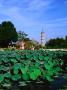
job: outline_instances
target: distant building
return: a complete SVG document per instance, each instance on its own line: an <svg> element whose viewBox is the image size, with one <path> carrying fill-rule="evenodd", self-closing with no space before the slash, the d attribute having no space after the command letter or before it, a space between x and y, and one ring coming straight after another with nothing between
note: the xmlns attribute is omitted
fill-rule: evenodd
<svg viewBox="0 0 67 90"><path fill-rule="evenodd" d="M8 46L9 47L15 47L16 46L16 42L11 41Z"/></svg>
<svg viewBox="0 0 67 90"><path fill-rule="evenodd" d="M15 48L17 45L18 49L23 49L24 50L25 49L24 44L25 46L25 42L21 41L13 42L12 41L10 42L8 47Z"/></svg>
<svg viewBox="0 0 67 90"><path fill-rule="evenodd" d="M18 48L24 50L25 49L24 44L25 46L25 42L21 41L17 41L16 44L16 45L20 47Z"/></svg>

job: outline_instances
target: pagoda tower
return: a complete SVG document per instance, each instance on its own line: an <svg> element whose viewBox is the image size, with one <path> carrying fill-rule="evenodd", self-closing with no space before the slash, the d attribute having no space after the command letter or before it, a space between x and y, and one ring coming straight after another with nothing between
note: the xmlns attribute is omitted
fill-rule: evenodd
<svg viewBox="0 0 67 90"><path fill-rule="evenodd" d="M41 34L41 46L45 46L45 33L42 29Z"/></svg>

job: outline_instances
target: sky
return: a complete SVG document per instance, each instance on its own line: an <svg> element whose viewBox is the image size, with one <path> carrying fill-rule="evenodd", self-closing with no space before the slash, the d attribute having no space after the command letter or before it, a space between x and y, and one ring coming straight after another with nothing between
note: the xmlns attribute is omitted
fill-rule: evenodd
<svg viewBox="0 0 67 90"><path fill-rule="evenodd" d="M42 30L45 32L45 41L47 41L52 38L61 37L65 37L66 34L67 36L67 0L0 0L0 23L2 23L4 21L11 21L14 25L15 26L17 31L23 31L28 34L29 38L30 36L30 39L32 39L36 40L40 42L40 34Z"/></svg>

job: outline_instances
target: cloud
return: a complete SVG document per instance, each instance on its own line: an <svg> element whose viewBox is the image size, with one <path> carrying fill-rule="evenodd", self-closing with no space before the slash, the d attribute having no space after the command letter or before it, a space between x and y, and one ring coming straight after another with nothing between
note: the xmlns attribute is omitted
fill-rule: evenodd
<svg viewBox="0 0 67 90"><path fill-rule="evenodd" d="M7 16L9 18L6 20L11 20L12 21L16 24L18 28L20 27L21 28L25 27L28 28L33 27L38 25L38 23L34 20L29 17L26 16L22 14L19 7L14 7L6 8L2 6L1 8L0 6L0 14Z"/></svg>
<svg viewBox="0 0 67 90"><path fill-rule="evenodd" d="M60 18L52 20L48 20L47 24L51 26L52 27L62 27L67 26L67 17L63 17L65 18Z"/></svg>
<svg viewBox="0 0 67 90"><path fill-rule="evenodd" d="M7 16L9 19L11 19L12 21L15 21L17 23L20 22L20 24L22 24L25 27L26 26L26 27L31 27L37 25L38 26L39 25L39 21L36 20L35 18L36 16L33 16L34 15L34 12L31 13L30 12L26 12L31 9L31 10L35 10L36 9L36 10L39 9L44 6L44 5L47 6L48 5L48 2L45 0L44 2L43 0L33 0L33 1L32 0L30 1L30 0L24 0L24 1L22 1L22 3L25 2L25 3L28 3L28 8L25 8L26 10L25 12L24 9L18 6L17 6L16 2L19 3L18 0L6 0L6 2L4 0L1 0L1 2L0 2L0 14L6 15L5 16ZM9 7L7 5L10 5L11 4L11 5L15 3L15 6L11 6L11 7L10 6ZM37 13L37 17L39 13ZM30 14L27 16L28 13ZM20 4L21 4L21 1L20 1ZM7 3L7 4L4 4L4 3ZM22 4L23 5L23 4ZM39 15L40 16L40 15ZM22 26L21 27L22 27Z"/></svg>
<svg viewBox="0 0 67 90"><path fill-rule="evenodd" d="M0 19L0 23L1 22L4 20L4 21L7 20L8 22L8 20L13 22L15 26L17 29L17 31L21 30L24 31L29 34L30 33L29 37L32 37L33 39L34 30L35 32L37 28L38 31L37 27L39 26L39 21L37 24L36 20L31 19L31 18L24 15L23 16L23 12L19 10L21 9L18 7L13 7L13 6L8 8L3 6L2 4L0 7L0 16L1 14L5 16L7 16L3 19ZM22 13L21 14L21 12L22 12ZM35 27L36 27L36 28L35 29ZM32 34L32 32L33 32L33 33Z"/></svg>
<svg viewBox="0 0 67 90"><path fill-rule="evenodd" d="M44 8L45 9L51 7L51 4L55 1L53 0L19 0L21 1L17 0L6 0L6 3L5 0L1 0L0 3L2 3L4 6L9 7L10 7L14 6L12 7L16 6L15 7L25 8L25 10L28 10L30 11L33 10L31 11L35 10L39 10Z"/></svg>
<svg viewBox="0 0 67 90"><path fill-rule="evenodd" d="M50 7L53 2L53 0L32 0L30 3L29 1L28 10L33 10L31 11L37 10L48 9L46 8Z"/></svg>

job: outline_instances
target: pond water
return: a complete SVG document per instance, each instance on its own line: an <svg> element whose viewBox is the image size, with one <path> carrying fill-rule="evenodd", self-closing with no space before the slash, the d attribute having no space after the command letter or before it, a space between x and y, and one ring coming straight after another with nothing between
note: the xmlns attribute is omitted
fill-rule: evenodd
<svg viewBox="0 0 67 90"><path fill-rule="evenodd" d="M10 89L5 89L4 87L4 90L60 90L58 89L63 90L67 90L67 89L60 89L64 86L67 86L67 79L65 79L65 78L61 76L61 77L56 78L55 81L53 81L49 87L48 83L29 83L31 84L23 87L21 86L20 88L19 86L15 84L14 87L13 87Z"/></svg>
<svg viewBox="0 0 67 90"><path fill-rule="evenodd" d="M67 86L67 79L65 79L65 78L61 76L61 77L56 78L56 79L53 83L52 81L52 85L50 86L52 86L52 90L57 90L65 86Z"/></svg>

